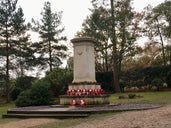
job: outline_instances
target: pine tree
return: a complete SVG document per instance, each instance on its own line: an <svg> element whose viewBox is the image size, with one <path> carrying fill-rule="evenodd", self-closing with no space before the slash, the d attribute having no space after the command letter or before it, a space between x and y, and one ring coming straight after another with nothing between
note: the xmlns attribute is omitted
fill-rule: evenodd
<svg viewBox="0 0 171 128"><path fill-rule="evenodd" d="M10 83L10 71L15 69L16 67L16 62L18 62L20 63L20 67L24 67L23 66L20 62L22 61L17 61L24 55L22 54L27 52L25 51L26 45L26 43L28 39L28 35L26 33L27 29L27 25L24 24L25 21L23 17L24 15L21 7L17 8L17 0L2 0L0 4L0 55L1 59L5 60L3 63L5 73L4 73L6 77L5 76L6 97L7 102L9 102Z"/></svg>
<svg viewBox="0 0 171 128"><path fill-rule="evenodd" d="M39 64L41 64L43 66L49 65L49 67L50 73L53 69L53 67L59 67L62 63L62 57L63 59L66 55L65 52L67 49L67 47L63 44L60 43L60 41L66 41L66 37L60 35L64 30L64 28L60 28L61 22L62 12L58 12L53 13L51 9L51 5L50 2L45 2L44 7L42 13L41 11L42 18L41 20L36 22L33 18L32 21L34 23L33 30L39 33L40 37L40 41L38 41L36 47L38 48L36 49L39 55L38 60L39 58Z"/></svg>

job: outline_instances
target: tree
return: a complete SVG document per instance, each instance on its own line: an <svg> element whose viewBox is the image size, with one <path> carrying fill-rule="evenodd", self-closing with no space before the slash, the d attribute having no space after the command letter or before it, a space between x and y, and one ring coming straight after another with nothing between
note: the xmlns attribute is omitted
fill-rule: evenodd
<svg viewBox="0 0 171 128"><path fill-rule="evenodd" d="M116 18L114 14L114 9L115 9L114 5L114 1L112 0L110 0L111 4L110 2L111 8L111 14L112 26L111 24L112 28L112 32L111 30L112 36L111 35L112 40L111 38L113 51L112 53L113 61L113 68L114 80L114 84L115 90L116 92L120 92L119 83L119 72L117 71L119 71L118 67L119 69L118 61L119 63L118 59L117 46L116 31Z"/></svg>
<svg viewBox="0 0 171 128"><path fill-rule="evenodd" d="M88 18L87 19L85 23L84 22L83 31L78 34L83 35L87 35L95 38L97 41L96 49L100 49L100 57L104 57L105 58L104 65L108 65L108 67L113 67L114 81L115 91L118 92L120 91L119 84L120 75L122 62L124 58L125 57L134 55L135 53L134 51L135 47L134 43L138 35L137 34L136 32L138 29L139 14L133 12L131 6L131 1L129 0L125 1L127 0L116 1L110 0L110 8L108 3L104 0L102 4L99 5L99 4L98 0L92 0L92 4L93 4L95 9L92 11L92 15Z"/></svg>
<svg viewBox="0 0 171 128"><path fill-rule="evenodd" d="M5 61L3 64L5 72L6 78L5 77L6 97L6 101L9 102L10 82L10 71L16 68L16 62L18 62L20 64L20 68L24 68L23 67L24 64L17 60L21 60L24 56L22 55L27 53L27 51L25 50L27 47L27 43L26 43L29 37L26 33L27 29L27 25L24 24L25 21L23 17L24 15L21 7L17 8L16 3L17 5L17 0L3 0L5 1L1 1L0 6L0 53L1 59Z"/></svg>
<svg viewBox="0 0 171 128"><path fill-rule="evenodd" d="M153 43L155 42L148 42L142 47L136 47L138 48L137 51L136 56L135 54L134 58L129 58L125 60L124 59L125 68L127 68L127 70L135 69L140 68L147 67L153 65L161 65L162 61L161 63L161 59L158 58L161 57L160 53L161 49L160 51L160 45L158 44Z"/></svg>
<svg viewBox="0 0 171 128"><path fill-rule="evenodd" d="M60 43L60 41L66 41L66 37L60 35L64 30L64 28L59 28L61 24L61 22L62 12L57 13L53 13L51 9L51 5L50 2L45 2L44 7L42 13L41 11L42 18L39 23L39 21L36 22L33 18L32 20L34 24L33 30L39 33L41 41L36 43L35 46L36 46L36 50L39 56L38 58L39 62L39 64L46 66L48 62L50 73L53 69L53 67L59 67L62 63L62 58L66 57L65 51L67 50L67 47L63 44Z"/></svg>
<svg viewBox="0 0 171 128"><path fill-rule="evenodd" d="M109 12L105 8L101 6L97 8L95 4L94 7L94 9L91 9L92 14L84 21L83 26L83 27L82 31L77 33L77 36L89 36L95 39L96 40L95 49L95 57L96 71L103 71L101 72L111 71L111 65L110 61L111 57L109 57L111 54L111 44L109 39L108 28L109 22Z"/></svg>
<svg viewBox="0 0 171 128"><path fill-rule="evenodd" d="M143 30L144 35L148 37L149 39L155 43L157 42L158 43L161 45L161 49L163 65L167 66L167 61L166 50L166 46L169 45L169 39L171 36L171 17L170 10L169 10L171 7L171 3L170 1L166 1L153 8L151 5L148 5L143 12L144 17L143 19L144 23Z"/></svg>
<svg viewBox="0 0 171 128"><path fill-rule="evenodd" d="M169 64L171 65L171 45L167 45L166 48L166 57Z"/></svg>
<svg viewBox="0 0 171 128"><path fill-rule="evenodd" d="M155 65L165 65L170 64L170 55L171 57L170 51L169 38L170 40L169 33L170 28L169 30L170 24L169 26L170 19L169 21L170 13L169 8L171 7L169 1L165 1L165 2L160 4L153 8L151 5L149 5L145 8L144 9L140 15L140 21L139 19L141 25L139 25L141 34L142 34L142 37L148 37L149 40L147 41L143 47L139 47L136 52L136 56L129 58L131 57L127 57L124 61L124 67L127 69L134 69L139 67L143 67Z"/></svg>
<svg viewBox="0 0 171 128"><path fill-rule="evenodd" d="M166 38L167 44L164 48L164 44L162 44L162 50L164 62L167 64L167 62L171 61L170 60L169 57L169 52L170 54L169 50L171 45L170 39L171 41L171 12L170 14L171 6L171 1L166 0L166 1L160 4L153 9L153 11L156 17L162 21L164 21L164 25L163 26L165 27L161 27L161 29L163 36Z"/></svg>
<svg viewBox="0 0 171 128"><path fill-rule="evenodd" d="M165 37L171 38L171 12L170 14L171 6L171 1L167 0L166 1L153 8L153 12L158 19L166 21L165 22L164 27L160 28L163 30L163 35L164 33Z"/></svg>

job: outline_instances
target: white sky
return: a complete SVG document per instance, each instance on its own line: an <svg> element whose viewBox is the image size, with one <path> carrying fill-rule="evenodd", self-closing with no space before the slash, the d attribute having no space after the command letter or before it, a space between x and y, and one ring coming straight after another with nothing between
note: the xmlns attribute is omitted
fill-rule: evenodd
<svg viewBox="0 0 171 128"><path fill-rule="evenodd" d="M24 16L25 16L27 22L30 22L33 17L35 20L39 20L41 17L41 15L40 14L43 9L44 3L45 1L49 1L51 3L51 7L54 13L55 12L63 11L62 18L62 26L66 27L65 28L65 30L63 34L70 40L73 38L77 31L80 31L82 26L83 20L86 19L87 15L91 14L89 13L91 12L87 9L92 7L91 2L91 0L18 0L18 6L19 4L22 8L24 12ZM164 0L134 0L132 1L134 6L133 7L138 11L142 11L143 8L149 4L155 6L161 3L162 2L164 2Z"/></svg>
<svg viewBox="0 0 171 128"><path fill-rule="evenodd" d="M91 1L92 0L18 0L18 5L21 6L24 12L24 17L25 17L27 22L31 22L31 19L34 18L35 20L39 20L41 17L41 15L40 14L43 9L44 3L45 1L49 1L51 4L52 11L55 12L63 11L62 18L62 26L65 27L65 30L63 34L65 36L68 38L68 43L69 43L71 39L75 37L76 32L81 30L82 25L83 21L90 13L89 8L92 8ZM135 10L140 12L143 8L149 4L155 6L161 3L162 2L164 2L164 0L132 0ZM38 36L34 35L36 34L31 34L33 35L32 38L34 42ZM66 64L66 60L64 60L64 68ZM33 71L32 74L33 76Z"/></svg>

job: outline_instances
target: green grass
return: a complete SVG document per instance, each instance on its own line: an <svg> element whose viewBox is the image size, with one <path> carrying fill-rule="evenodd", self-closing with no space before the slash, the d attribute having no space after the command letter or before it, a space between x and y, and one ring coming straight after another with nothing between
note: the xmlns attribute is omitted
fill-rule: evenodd
<svg viewBox="0 0 171 128"><path fill-rule="evenodd" d="M171 92L140 92L138 93L120 93L112 94L110 97L110 103L122 104L127 103L145 103L160 104L171 104ZM143 97L139 98L129 99L120 99L117 97L122 96L128 96L130 94L135 94Z"/></svg>
<svg viewBox="0 0 171 128"><path fill-rule="evenodd" d="M16 107L14 106L16 105L12 102L13 103L0 103L0 118L2 118L2 114L5 114L6 113L8 109ZM0 119L0 124L12 121L16 120L18 119Z"/></svg>
<svg viewBox="0 0 171 128"><path fill-rule="evenodd" d="M0 115L4 114L4 112L5 114L7 110L11 108L14 108L15 106L13 102L11 103L0 103Z"/></svg>

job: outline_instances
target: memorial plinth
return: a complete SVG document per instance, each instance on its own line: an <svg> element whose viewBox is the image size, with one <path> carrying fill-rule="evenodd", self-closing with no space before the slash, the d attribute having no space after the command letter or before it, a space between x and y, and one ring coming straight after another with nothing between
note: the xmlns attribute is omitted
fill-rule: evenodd
<svg viewBox="0 0 171 128"><path fill-rule="evenodd" d="M68 89L72 92L68 92L69 94L60 96L60 104L70 104L71 100L74 100L72 99L79 101L83 99L87 101L85 102L88 104L107 104L109 103L108 98L110 96L103 94L102 96L101 87L99 84L97 84L95 77L95 62L94 49L94 45L96 42L92 38L86 37L82 37L80 38L75 38L70 41L73 43L74 51L74 78L72 82L68 87ZM84 94L82 94L83 92L84 90Z"/></svg>

